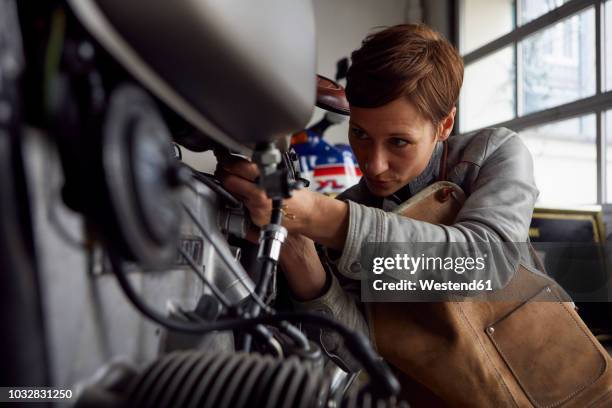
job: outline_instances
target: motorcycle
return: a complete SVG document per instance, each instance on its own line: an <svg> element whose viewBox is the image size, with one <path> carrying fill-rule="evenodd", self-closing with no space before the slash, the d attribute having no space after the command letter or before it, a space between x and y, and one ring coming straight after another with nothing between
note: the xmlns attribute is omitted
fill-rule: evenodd
<svg viewBox="0 0 612 408"><path fill-rule="evenodd" d="M278 254L286 233L282 225L281 201L305 184L285 137L306 124L317 99L315 64L314 22L311 3L268 0L263 3L198 1L180 3L106 0L32 1L0 0L0 231L1 321L5 328L0 349L3 384L16 387L47 386L75 391L69 402L76 406L313 406L396 406L399 384L385 363L377 357L368 340L327 316L274 309L273 298ZM271 222L262 229L259 245L251 258L242 253L249 222L243 206L211 175L198 172L179 159L175 145L195 151L228 151L250 157L261 168L260 184L275 204ZM302 324L337 331L370 377L366 385L348 391L350 377L328 367L331 360L301 330ZM330 101L323 89L318 99Z"/></svg>

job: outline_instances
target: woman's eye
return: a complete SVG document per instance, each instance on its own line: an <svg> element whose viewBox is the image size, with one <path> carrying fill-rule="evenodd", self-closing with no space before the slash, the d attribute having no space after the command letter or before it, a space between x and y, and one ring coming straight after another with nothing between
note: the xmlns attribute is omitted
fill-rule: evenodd
<svg viewBox="0 0 612 408"><path fill-rule="evenodd" d="M362 140L366 139L367 137L366 133L362 130L357 128L351 128L350 130L353 136L355 136L357 139Z"/></svg>
<svg viewBox="0 0 612 408"><path fill-rule="evenodd" d="M409 144L410 144L410 142L404 139L396 138L392 138L391 140L390 138L390 143L395 147L403 147Z"/></svg>

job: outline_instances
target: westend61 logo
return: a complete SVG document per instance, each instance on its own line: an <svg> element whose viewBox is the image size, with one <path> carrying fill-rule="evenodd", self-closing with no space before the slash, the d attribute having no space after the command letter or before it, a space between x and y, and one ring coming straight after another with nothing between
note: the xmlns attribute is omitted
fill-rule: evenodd
<svg viewBox="0 0 612 408"><path fill-rule="evenodd" d="M381 243L371 242L363 245L360 256L362 301L368 302L405 301L446 301L450 297L464 299L490 295L509 281L523 255L522 246L512 243L468 242L422 243Z"/></svg>
<svg viewBox="0 0 612 408"><path fill-rule="evenodd" d="M475 257L468 256L462 257L455 257L427 256L423 254L417 257L406 254L397 254L394 256L373 258L372 271L375 275L380 275L386 272L393 272L394 277L400 274L414 275L418 272L450 272L461 276L466 272L484 271L486 267L485 259L487 255ZM455 282L448 280L441 282L431 279L420 279L416 281L407 279L399 279L390 282L375 278L372 282L372 290L377 291L492 291L492 285L491 280L473 279L469 281Z"/></svg>
<svg viewBox="0 0 612 408"><path fill-rule="evenodd" d="M413 275L418 271L452 271L458 274L462 274L468 271L480 271L484 270L486 266L485 261L487 254L479 257L453 257L425 256L425 254L416 257L406 254L397 254L393 257L374 257L372 272L375 274L381 274L388 270L405 271Z"/></svg>

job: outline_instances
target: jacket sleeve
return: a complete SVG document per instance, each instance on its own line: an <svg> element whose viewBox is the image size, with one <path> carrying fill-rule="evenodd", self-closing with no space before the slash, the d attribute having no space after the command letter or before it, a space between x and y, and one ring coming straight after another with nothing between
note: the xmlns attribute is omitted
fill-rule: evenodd
<svg viewBox="0 0 612 408"><path fill-rule="evenodd" d="M525 242L528 237L528 230L533 210L538 194L533 175L533 162L529 152L518 136L514 135L504 141L503 145L496 148L490 156L486 158L469 188L471 192L453 225L449 226L433 224L412 219L349 201L349 226L344 248L338 263L338 271L347 277L359 280L361 268L359 264L360 253L365 242L396 242L401 243L420 242ZM490 144L486 149L494 149Z"/></svg>

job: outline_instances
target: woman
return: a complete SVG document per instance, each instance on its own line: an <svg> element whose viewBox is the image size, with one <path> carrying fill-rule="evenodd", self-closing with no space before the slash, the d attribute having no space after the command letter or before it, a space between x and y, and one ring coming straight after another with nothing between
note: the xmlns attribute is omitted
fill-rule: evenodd
<svg viewBox="0 0 612 408"><path fill-rule="evenodd" d="M449 139L454 123L457 101L463 78L463 62L456 50L441 35L422 25L399 25L369 36L352 56L352 64L348 73L346 93L351 108L349 141L364 176L360 183L340 195L338 200L304 189L296 191L293 197L285 201L286 212L292 215L283 221L290 234L283 250L281 265L295 298L317 304L333 299L328 306L334 311L343 296L334 276L327 275L316 253L314 242L341 253L336 265L341 276L358 279L353 264L358 262L360 248L364 242L526 241L532 212L538 193L534 180L531 156L517 135L506 129L490 129ZM438 179L443 143L448 139L447 178L461 186L469 197L454 226L447 227L416 221L387 212ZM256 165L245 162L223 163L219 176L227 189L243 199L254 223L260 226L270 221L271 202L253 182L258 175Z"/></svg>
<svg viewBox="0 0 612 408"><path fill-rule="evenodd" d="M365 242L526 242L532 212L538 193L534 180L531 156L517 135L508 129L488 129L466 135L449 137L453 128L457 102L463 78L463 62L456 50L439 34L422 25L407 24L391 27L367 37L360 48L352 54L352 64L348 73L346 91L351 110L349 140L364 176L358 184L334 199L303 189L285 202L287 216L283 222L289 233L281 255L280 263L296 303L303 309L329 313L349 326L367 333L367 324L358 301L359 255ZM452 226L427 223L388 212L443 176L464 189L467 199ZM242 161L222 164L219 174L225 187L243 200L255 224L260 226L270 221L271 201L253 182L259 173L253 164ZM328 353L337 355L349 368L356 368L337 337L323 332L322 341ZM315 242L327 248L328 255L320 259L315 248ZM458 392L451 393L461 402L474 400ZM440 398L453 405L448 394L429 397L429 401ZM485 388L492 384L480 384Z"/></svg>

